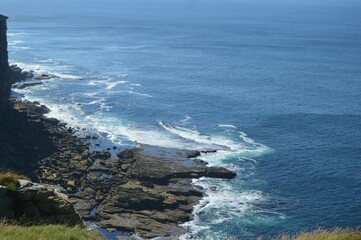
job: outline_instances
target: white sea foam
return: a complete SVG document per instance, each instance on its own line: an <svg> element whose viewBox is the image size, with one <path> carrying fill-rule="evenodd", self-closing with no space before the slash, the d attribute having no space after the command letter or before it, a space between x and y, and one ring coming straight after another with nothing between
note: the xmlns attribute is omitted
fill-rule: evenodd
<svg viewBox="0 0 361 240"><path fill-rule="evenodd" d="M141 127L131 123L123 123L119 118L104 117L103 113L92 116L88 116L88 120L89 120L93 123L95 128L103 132L107 132L111 137L112 135L112 140L116 140L116 136L122 136L126 137L130 141L148 145L172 148L176 147L180 149L197 149L199 146L194 143L189 141L185 141L177 137L172 135L165 131L160 130L153 127Z"/></svg>
<svg viewBox="0 0 361 240"><path fill-rule="evenodd" d="M12 45L14 46L10 46L13 48L11 49L18 50L27 50L32 48L25 46Z"/></svg>
<svg viewBox="0 0 361 240"><path fill-rule="evenodd" d="M243 191L236 189L226 181L219 179L212 179L203 177L203 178L193 180L193 184L198 185L204 188L207 194L193 210L194 218L192 221L182 224L182 226L188 229L190 233L182 236L182 239L193 239L194 235L201 231L209 228L213 225L219 224L225 221L235 218L239 218L248 214L252 211L253 205L255 202L264 201L266 197L262 193L261 191L253 190L245 190Z"/></svg>
<svg viewBox="0 0 361 240"><path fill-rule="evenodd" d="M10 46L14 46L22 43L25 41L19 40L12 40L14 41L9 41L8 44Z"/></svg>
<svg viewBox="0 0 361 240"><path fill-rule="evenodd" d="M159 124L166 130L185 139L187 139L199 143L203 144L208 147L212 149L217 149L219 150L217 154L213 154L214 155L226 154L229 155L247 154L248 153L252 154L257 153L263 153L269 150L268 147L254 142L249 138L244 137L244 139L249 140L243 143L240 141L233 140L226 136L220 135L206 135L202 134L196 130L193 130L181 127L173 127L160 121ZM207 154L207 156L213 155L211 154ZM252 144L246 144L250 142Z"/></svg>
<svg viewBox="0 0 361 240"><path fill-rule="evenodd" d="M237 185L241 181L245 181L238 178L237 183L232 180L228 180L205 178L193 180L193 183L202 187L205 191L206 195L194 209L193 212L194 219L182 225L188 229L189 233L182 236L181 239L194 239L199 232L207 232L214 225L220 224L225 221L232 219L236 219L254 214L254 204L264 201L267 201L267 197L259 190L241 190ZM209 163L209 166L222 166L242 174L242 178L252 175L254 166L257 162L254 158L269 153L271 149L254 141L243 132L237 131L237 128L228 125L224 126L226 132L231 133L235 136L239 135L239 138L230 138L230 134L220 135L205 135L201 134L197 131L179 127L173 127L163 123L160 123L164 128L173 133L187 139L191 139L196 142L216 145L222 147L217 152L211 153L202 153L199 158ZM244 161L248 162L245 169L241 166Z"/></svg>
<svg viewBox="0 0 361 240"><path fill-rule="evenodd" d="M58 60L52 59L48 58L50 59L40 60L38 60L38 62L43 63L54 63L58 64L60 62Z"/></svg>
<svg viewBox="0 0 361 240"><path fill-rule="evenodd" d="M52 72L50 71L48 72L63 79L83 79L83 77L71 74L67 74L58 72Z"/></svg>
<svg viewBox="0 0 361 240"><path fill-rule="evenodd" d="M184 119L180 120L180 122L184 124L185 123L189 122L192 118L190 116L186 115L185 115Z"/></svg>
<svg viewBox="0 0 361 240"><path fill-rule="evenodd" d="M24 98L30 101L36 101L43 105L47 106L51 111L44 116L55 118L65 123L74 128L80 127L83 128L89 128L93 127L92 123L85 121L85 114L80 105L74 104L68 104L56 103L51 100L47 100L40 97L31 95L32 89L30 90L26 88L24 89L16 89L16 91L24 95ZM44 87L44 85L38 85L34 87Z"/></svg>
<svg viewBox="0 0 361 240"><path fill-rule="evenodd" d="M90 80L87 85L91 86L95 86L101 84L106 84L103 82L107 80Z"/></svg>
<svg viewBox="0 0 361 240"><path fill-rule="evenodd" d="M105 101L105 99L104 98L100 98L98 99L97 99L93 101L86 103L81 103L84 105L94 105L99 104Z"/></svg>
<svg viewBox="0 0 361 240"><path fill-rule="evenodd" d="M129 81L121 80L120 81L112 82L105 82L106 86L107 86L106 89L109 90L119 85L119 84L123 84L128 82Z"/></svg>
<svg viewBox="0 0 361 240"><path fill-rule="evenodd" d="M226 128L237 129L237 127L233 125L229 124L219 124L218 126L221 128Z"/></svg>
<svg viewBox="0 0 361 240"><path fill-rule="evenodd" d="M12 37L25 36L29 35L29 33L23 32L9 32L8 31L7 36Z"/></svg>
<svg viewBox="0 0 361 240"><path fill-rule="evenodd" d="M167 131L186 140L189 140L199 144L198 145L206 149L208 148L211 149L221 149L226 148L230 149L230 147L224 144L209 136L203 135L198 132L198 131L180 127L173 127L161 121L159 121L159 125Z"/></svg>
<svg viewBox="0 0 361 240"><path fill-rule="evenodd" d="M47 114L45 115L48 117L52 117L61 120L61 121L66 123L70 126L75 127L91 127L91 125L87 124L84 120L85 114L82 110L80 106L67 104L66 105L62 104L52 103L48 102L44 102L44 103L51 111Z"/></svg>
<svg viewBox="0 0 361 240"><path fill-rule="evenodd" d="M152 95L144 93L140 93L135 91L130 90L128 91L127 92L127 93L140 96L145 97L150 97L148 98L154 97Z"/></svg>

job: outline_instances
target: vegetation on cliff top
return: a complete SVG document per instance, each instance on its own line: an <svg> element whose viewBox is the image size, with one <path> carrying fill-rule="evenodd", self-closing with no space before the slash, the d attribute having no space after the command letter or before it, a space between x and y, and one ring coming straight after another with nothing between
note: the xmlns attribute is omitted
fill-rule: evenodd
<svg viewBox="0 0 361 240"><path fill-rule="evenodd" d="M102 240L104 239L99 233L90 231L77 227L69 227L58 225L31 226L29 227L13 225L0 225L0 239L5 240L67 240Z"/></svg>
<svg viewBox="0 0 361 240"><path fill-rule="evenodd" d="M20 179L26 179L26 177L24 177L12 172L0 172L0 185L7 187L7 189L11 191L15 191L18 186L20 186L19 178Z"/></svg>
<svg viewBox="0 0 361 240"><path fill-rule="evenodd" d="M329 230L324 230L320 229L309 232L301 233L297 235L293 236L289 235L283 235L277 239L282 240L361 240L361 231L357 229L356 230L352 229L347 229L335 228L337 229Z"/></svg>

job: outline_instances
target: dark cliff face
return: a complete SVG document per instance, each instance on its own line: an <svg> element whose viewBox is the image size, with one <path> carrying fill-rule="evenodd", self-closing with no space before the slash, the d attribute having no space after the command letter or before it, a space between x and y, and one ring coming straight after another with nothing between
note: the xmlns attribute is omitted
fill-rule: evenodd
<svg viewBox="0 0 361 240"><path fill-rule="evenodd" d="M6 33L7 29L7 25L6 23L7 17L0 15L0 109L3 109L6 105L10 92L11 85L10 80L8 76L9 70L8 58L7 43L7 38Z"/></svg>

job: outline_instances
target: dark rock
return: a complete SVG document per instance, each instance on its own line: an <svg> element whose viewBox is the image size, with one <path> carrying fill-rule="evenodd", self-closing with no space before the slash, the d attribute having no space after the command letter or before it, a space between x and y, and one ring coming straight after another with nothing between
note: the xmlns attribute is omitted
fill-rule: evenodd
<svg viewBox="0 0 361 240"><path fill-rule="evenodd" d="M132 150L127 149L117 154L117 157L120 159L132 159L134 156L134 154Z"/></svg>
<svg viewBox="0 0 361 240"><path fill-rule="evenodd" d="M12 88L17 89L24 89L28 87L39 85L43 84L40 82L22 82L24 83L20 83L14 84L13 83Z"/></svg>
<svg viewBox="0 0 361 240"><path fill-rule="evenodd" d="M141 224L137 221L126 217L122 217L117 215L112 215L109 219L98 222L99 226L106 229L112 228L115 229L122 231L130 232L134 232L135 228L135 226Z"/></svg>
<svg viewBox="0 0 361 240"><path fill-rule="evenodd" d="M6 34L7 28L7 23L6 25L7 18L6 16L0 15L0 116L1 118L1 113L6 106L8 102L8 99L10 95L11 84L11 80L8 75L9 75L9 65L8 61L7 40Z"/></svg>
<svg viewBox="0 0 361 240"><path fill-rule="evenodd" d="M58 125L60 121L54 118L44 118L44 122L48 123L52 125Z"/></svg>
<svg viewBox="0 0 361 240"><path fill-rule="evenodd" d="M94 159L101 159L105 160L111 157L111 153L107 150L105 149L100 152L98 151L94 151L91 155L90 157Z"/></svg>
<svg viewBox="0 0 361 240"><path fill-rule="evenodd" d="M223 178L230 179L236 177L236 173L225 168L219 167L210 167L206 169L208 170L207 171L206 175L207 177L218 178Z"/></svg>
<svg viewBox="0 0 361 240"><path fill-rule="evenodd" d="M127 188L124 186L118 186L114 191L98 208L98 211L102 211L104 212L111 213L119 211L119 209L146 210L155 209L159 209L163 208L162 203L164 201L164 197L158 195L143 191L143 189L139 188Z"/></svg>
<svg viewBox="0 0 361 240"><path fill-rule="evenodd" d="M187 157L190 158L195 158L201 155L201 152L196 150L192 151L187 152Z"/></svg>
<svg viewBox="0 0 361 240"><path fill-rule="evenodd" d="M218 151L216 150L202 150L201 153L215 153Z"/></svg>
<svg viewBox="0 0 361 240"><path fill-rule="evenodd" d="M14 201L13 200L7 193L8 191L6 187L0 185L0 219L3 218L9 218L13 217L14 214L12 210L13 208Z"/></svg>
<svg viewBox="0 0 361 240"><path fill-rule="evenodd" d="M55 77L47 74L41 74L40 76L34 77L34 80L47 80L52 78Z"/></svg>
<svg viewBox="0 0 361 240"><path fill-rule="evenodd" d="M141 184L141 185L146 187L149 188L154 188L154 184L150 182L146 181L143 181L139 183Z"/></svg>

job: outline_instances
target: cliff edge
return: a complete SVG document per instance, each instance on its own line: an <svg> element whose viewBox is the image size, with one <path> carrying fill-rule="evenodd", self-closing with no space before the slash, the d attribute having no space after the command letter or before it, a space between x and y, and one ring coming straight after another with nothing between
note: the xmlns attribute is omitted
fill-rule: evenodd
<svg viewBox="0 0 361 240"><path fill-rule="evenodd" d="M3 110L4 108L7 104L8 99L10 95L11 83L9 76L8 50L7 49L7 34L6 36L7 28L7 18L9 18L5 16L0 14L0 110Z"/></svg>

